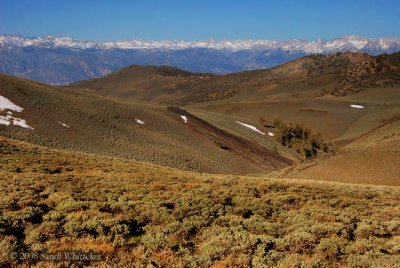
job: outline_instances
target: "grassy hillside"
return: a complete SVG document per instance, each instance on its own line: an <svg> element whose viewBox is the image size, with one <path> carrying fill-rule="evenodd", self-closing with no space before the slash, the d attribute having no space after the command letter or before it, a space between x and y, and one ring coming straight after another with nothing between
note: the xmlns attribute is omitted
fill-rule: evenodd
<svg viewBox="0 0 400 268"><path fill-rule="evenodd" d="M398 64L399 54L375 57L362 54L340 54L327 56L312 56L297 60L269 70L269 72L277 71L291 73L278 81L255 84L248 84L232 97L221 100L190 105L194 108L245 118L254 122L264 117L270 124L277 118L295 124L302 124L322 133L328 140L336 140L339 144L345 140L349 141L362 135L380 125L380 121L388 119L400 113L400 98L398 70ZM349 105L362 105L365 109L353 109ZM320 68L322 72L313 73ZM260 76L258 81L262 81Z"/></svg>
<svg viewBox="0 0 400 268"><path fill-rule="evenodd" d="M240 101L230 100L193 105L190 107L194 108L217 113L244 118L254 123L258 122L262 117L271 125L276 118L294 124L302 124L311 128L316 132L321 132L326 139L331 140L350 140L360 136L380 125L382 120L387 120L396 115L400 114L400 91L396 88L370 88L361 93L340 98L328 96L316 98L303 98L295 96L289 97L284 96L270 99L257 101L253 100L245 101ZM356 109L349 106L354 104L364 106L364 109Z"/></svg>
<svg viewBox="0 0 400 268"><path fill-rule="evenodd" d="M164 106L123 102L63 88L54 87L8 76L0 75L0 96L3 96L24 109L14 115L24 119L34 129L28 129L17 126L0 124L0 134L8 137L56 148L72 149L155 163L162 165L203 172L240 174L266 172L287 166L288 162L282 161L283 158L269 149L261 146L254 140L248 139L244 142L236 137L202 123L194 117L188 115L189 119L186 124L180 114L169 110ZM217 141L230 144L229 150L225 150L216 145ZM5 110L0 112L0 116L8 116Z"/></svg>
<svg viewBox="0 0 400 268"><path fill-rule="evenodd" d="M280 175L283 178L287 178L323 180L327 180L356 183L364 183L380 185L393 185L398 186L400 183L400 116L387 122L383 122L381 126L367 133L358 139L333 154L320 159L283 170Z"/></svg>
<svg viewBox="0 0 400 268"><path fill-rule="evenodd" d="M336 152L322 155L315 159L311 159L277 173L282 178L310 179L373 184L398 185L400 178L399 145L396 139L386 142L387 137L397 137L400 132L398 127L386 131L388 122L393 122L400 117L400 88L398 74L398 66L399 54L385 55L374 57L362 54L341 54L325 56L316 55L297 60L269 70L249 72L249 80L245 82L246 86L230 98L189 105L191 111L201 117L235 131L236 126L223 122L222 117L238 118L242 121L256 126L265 132L270 131L277 133L277 129L262 126L272 126L276 119L295 125L299 124L315 133L320 132L326 141L333 142ZM264 83L256 84L248 81L262 81L262 72L270 72L287 73L284 77ZM376 139L367 146L361 145L363 140L373 134ZM277 145L276 150L282 153L294 154ZM272 142L277 139L267 138ZM262 125L260 119L264 120Z"/></svg>
<svg viewBox="0 0 400 268"><path fill-rule="evenodd" d="M323 182L191 173L134 161L45 148L0 137L0 182L3 190L0 195L0 265L4 267L30 264L49 267L60 265L71 266L73 261L59 262L32 260L10 260L9 253L33 252L54 252L65 250L100 253L105 259L97 262L81 261L74 264L113 267L250 267L395 267L399 265L399 248L400 228L399 215L400 193L398 188L378 186L365 186Z"/></svg>
<svg viewBox="0 0 400 268"><path fill-rule="evenodd" d="M315 55L302 58L274 68L219 76L189 73L172 67L132 66L100 79L86 81L73 85L74 89L50 87L13 80L5 83L11 87L5 94L17 102L21 98L21 106L30 108L22 113L35 127L35 131L0 126L3 134L9 137L58 148L69 148L150 162L182 169L216 173L233 173L237 174L264 173L283 168L292 163L301 162L304 157L293 148L282 146L276 136L262 135L239 124L239 122L257 127L261 132L277 134L276 129L264 128L278 119L293 125L299 124L315 133L320 132L324 140L334 143L335 148L343 147L380 126L384 122L400 116L400 94L397 73L399 54L377 56L355 53L339 53L331 55ZM370 164L386 156L384 162L393 163L398 154L381 147L375 147L380 151L368 156L370 166L377 167L375 171L355 179L363 165L359 164L355 170L339 170L347 175L336 180L375 183L382 181L390 185L396 168L382 174L380 166ZM183 107L190 113L188 124L184 123L180 114L170 110L165 106L140 103L135 98L152 102L180 103L201 102ZM350 163L358 156L351 154L343 154L339 150L341 161ZM321 179L332 179L337 173L325 176L321 172L306 176ZM105 97L97 97L93 94L107 95L125 100L121 101ZM135 119L145 120L145 125L136 124ZM56 122L62 122L72 127L68 129ZM318 166L322 158L310 163ZM250 147L240 139L252 142ZM360 157L361 164L367 156Z"/></svg>

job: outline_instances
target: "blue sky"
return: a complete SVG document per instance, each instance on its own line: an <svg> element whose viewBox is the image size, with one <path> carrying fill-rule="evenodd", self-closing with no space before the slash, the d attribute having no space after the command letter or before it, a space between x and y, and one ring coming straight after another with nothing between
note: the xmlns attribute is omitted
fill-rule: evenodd
<svg viewBox="0 0 400 268"><path fill-rule="evenodd" d="M326 39L353 34L369 37L400 37L400 0L331 0L327 1L283 0L278 1L256 0L203 0L199 1L169 0L143 0L139 1L113 0L0 0L0 34L19 34L27 36L41 36L45 35L68 36L80 39L92 40L145 39L161 40L168 39L180 40L231 39L290 39L295 38L309 40L319 38Z"/></svg>

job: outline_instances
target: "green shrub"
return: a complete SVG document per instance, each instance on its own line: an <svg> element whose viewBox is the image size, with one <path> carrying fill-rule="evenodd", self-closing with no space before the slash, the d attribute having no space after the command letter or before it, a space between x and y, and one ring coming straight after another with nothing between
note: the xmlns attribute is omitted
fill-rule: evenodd
<svg viewBox="0 0 400 268"><path fill-rule="evenodd" d="M347 243L348 243L346 239L335 236L333 237L325 238L321 239L320 243L317 246L315 250L316 254L322 259L335 260L339 260L340 256L344 254Z"/></svg>
<svg viewBox="0 0 400 268"><path fill-rule="evenodd" d="M358 239L352 243L351 243L347 246L346 251L349 254L366 254L372 252L378 252L381 247L382 247L384 243L384 239L373 237L369 237L371 238L365 239L366 238Z"/></svg>
<svg viewBox="0 0 400 268"><path fill-rule="evenodd" d="M164 232L160 227L156 226L149 226L145 227L145 233L142 237L141 239L141 243L145 246L147 250L152 251L156 251L165 248L168 244L168 238Z"/></svg>
<svg viewBox="0 0 400 268"><path fill-rule="evenodd" d="M324 141L323 137L320 133L314 134L311 129L305 127L301 125L295 125L287 124L283 123L280 119L276 119L273 124L278 129L278 133L277 138L280 143L288 148L292 148L304 158L311 158L317 156L321 151L326 153L332 151L332 145Z"/></svg>
<svg viewBox="0 0 400 268"><path fill-rule="evenodd" d="M0 237L0 267L12 267L13 260L12 262L10 259L10 253L15 252L17 251L16 240L14 236L2 236L4 237Z"/></svg>
<svg viewBox="0 0 400 268"><path fill-rule="evenodd" d="M316 243L316 241L315 236L310 233L306 232L293 232L284 237L283 239L279 241L278 246L279 249L284 250L288 252L303 253L312 253L314 250Z"/></svg>
<svg viewBox="0 0 400 268"><path fill-rule="evenodd" d="M260 244L262 245L258 245L257 249L251 262L253 267L276 267L278 262L284 259L285 258L285 254L283 252L279 252L274 250L270 250L266 251L265 248L265 244Z"/></svg>

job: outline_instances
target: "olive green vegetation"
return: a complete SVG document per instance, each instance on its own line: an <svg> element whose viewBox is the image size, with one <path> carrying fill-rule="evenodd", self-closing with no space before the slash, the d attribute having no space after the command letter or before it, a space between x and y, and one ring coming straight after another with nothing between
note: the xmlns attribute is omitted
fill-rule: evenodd
<svg viewBox="0 0 400 268"><path fill-rule="evenodd" d="M277 139L281 144L287 147L295 150L303 159L315 157L322 152L323 153L327 153L333 151L332 145L324 141L323 137L320 133L314 134L310 128L305 127L301 125L294 125L283 123L279 118L274 120L273 127L278 130L278 134ZM265 121L262 118L261 121Z"/></svg>
<svg viewBox="0 0 400 268"><path fill-rule="evenodd" d="M395 187L353 185L336 183L251 177L191 173L134 161L52 149L15 141L1 137L0 142L1 165L0 170L1 195L0 232L0 267L28 265L28 261L11 261L8 257L9 252L55 252L61 250L72 250L101 253L106 259L99 262L84 262L74 264L110 267L344 267L398 267L400 263L400 189ZM69 266L73 263L33 261L29 264L44 267Z"/></svg>

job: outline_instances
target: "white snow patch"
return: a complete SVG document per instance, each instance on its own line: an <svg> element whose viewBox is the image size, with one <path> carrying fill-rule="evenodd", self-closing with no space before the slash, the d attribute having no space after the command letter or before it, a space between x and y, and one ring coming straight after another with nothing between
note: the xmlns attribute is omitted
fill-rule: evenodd
<svg viewBox="0 0 400 268"><path fill-rule="evenodd" d="M23 108L15 104L8 99L0 95L0 111L6 110L6 109L18 112L22 112L23 110Z"/></svg>
<svg viewBox="0 0 400 268"><path fill-rule="evenodd" d="M236 121L236 123L240 124L250 129L252 129L252 130L257 132L263 135L267 134L263 132L262 132L255 127L251 125L243 123L239 121Z"/></svg>
<svg viewBox="0 0 400 268"><path fill-rule="evenodd" d="M31 127L27 124L25 119L13 117L12 115L13 113L12 111L18 112L22 112L23 108L15 104L8 99L0 95L0 112L2 112L5 110L9 110L5 112L8 115L4 116L0 116L0 124L8 126L13 125L20 126L24 128L34 129Z"/></svg>
<svg viewBox="0 0 400 268"><path fill-rule="evenodd" d="M275 136L275 134L271 132L268 132L268 136L272 136L271 137Z"/></svg>
<svg viewBox="0 0 400 268"><path fill-rule="evenodd" d="M71 127L66 124L59 121L56 122L63 126L67 128L69 128Z"/></svg>
<svg viewBox="0 0 400 268"><path fill-rule="evenodd" d="M11 125L11 122L14 125L23 127L24 128L34 129L27 124L25 119L17 118L14 117L10 115L6 115L8 116L0 116L0 124L7 125L7 126Z"/></svg>
<svg viewBox="0 0 400 268"><path fill-rule="evenodd" d="M145 125L144 124L146 123L144 121L139 119L135 119L135 121L139 124Z"/></svg>
<svg viewBox="0 0 400 268"><path fill-rule="evenodd" d="M181 116L181 117L183 120L185 124L186 124L188 120L187 117L188 116L182 115Z"/></svg>
<svg viewBox="0 0 400 268"><path fill-rule="evenodd" d="M0 124L9 126L11 122L10 122L9 118L10 120L9 116L0 116Z"/></svg>
<svg viewBox="0 0 400 268"><path fill-rule="evenodd" d="M22 127L25 128L34 129L27 124L25 119L17 118L12 118L14 119L13 122L14 125L17 125Z"/></svg>
<svg viewBox="0 0 400 268"><path fill-rule="evenodd" d="M363 109L365 107L361 105L352 104L351 106L350 104L350 107L359 109Z"/></svg>

